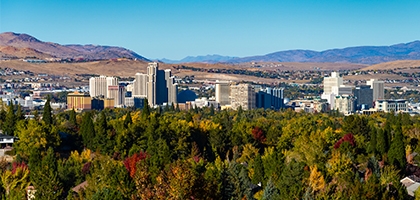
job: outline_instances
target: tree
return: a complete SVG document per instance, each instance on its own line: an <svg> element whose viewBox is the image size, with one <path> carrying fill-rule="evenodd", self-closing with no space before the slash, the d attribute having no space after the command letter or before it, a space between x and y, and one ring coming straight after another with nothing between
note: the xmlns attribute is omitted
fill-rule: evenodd
<svg viewBox="0 0 420 200"><path fill-rule="evenodd" d="M280 199L278 190L275 186L273 181L271 177L270 178L267 183L267 186L264 188L263 193L262 200L269 200L276 199Z"/></svg>
<svg viewBox="0 0 420 200"><path fill-rule="evenodd" d="M380 155L384 155L388 150L388 137L387 132L380 128L379 128L377 133L376 146L376 150Z"/></svg>
<svg viewBox="0 0 420 200"><path fill-rule="evenodd" d="M42 119L47 125L51 125L53 124L52 111L51 105L50 103L51 99L49 95L48 94L46 102L44 106L43 115Z"/></svg>
<svg viewBox="0 0 420 200"><path fill-rule="evenodd" d="M128 112L126 115L124 122L124 127L127 128L129 127L127 126L133 123L132 121L131 112Z"/></svg>
<svg viewBox="0 0 420 200"><path fill-rule="evenodd" d="M1 175L1 185L4 187L5 191L5 195L6 199L21 199L25 196L26 192L26 188L30 185L29 176L29 172L30 174L28 167L25 163L20 163L14 162L12 165L12 169L3 171Z"/></svg>
<svg viewBox="0 0 420 200"><path fill-rule="evenodd" d="M54 151L51 147L47 150L47 154L44 157L41 162L41 166L37 169L31 171L31 178L35 187L37 191L36 191L35 195L37 199L58 199L62 194L63 190L61 182L59 180L57 168L57 160L56 160Z"/></svg>
<svg viewBox="0 0 420 200"><path fill-rule="evenodd" d="M257 155L254 160L253 165L254 172L252 178L252 182L255 184L262 184L264 180L264 168L262 160L260 154L257 154Z"/></svg>
<svg viewBox="0 0 420 200"><path fill-rule="evenodd" d="M69 121L72 125L76 126L77 124L76 115L76 111L75 113L74 107L71 111L70 109L69 116Z"/></svg>
<svg viewBox="0 0 420 200"><path fill-rule="evenodd" d="M402 134L401 125L399 124L396 129L394 138L392 141L391 146L388 153L389 161L390 163L399 169L404 170L406 167L406 157L405 152L404 139Z"/></svg>
<svg viewBox="0 0 420 200"><path fill-rule="evenodd" d="M2 127L3 131L6 135L14 135L14 132L16 123L16 119L14 111L14 106L12 101L11 100L9 107L8 105L8 110L6 115L5 120Z"/></svg>
<svg viewBox="0 0 420 200"><path fill-rule="evenodd" d="M95 145L93 144L95 135L94 122L93 124L92 116L91 112L86 112L83 116L82 122L80 130L80 134L82 137L84 146L94 150L95 149Z"/></svg>
<svg viewBox="0 0 420 200"><path fill-rule="evenodd" d="M147 119L149 117L150 113L150 108L149 103L147 98L145 98L144 101L144 103L142 111L142 117L143 119Z"/></svg>

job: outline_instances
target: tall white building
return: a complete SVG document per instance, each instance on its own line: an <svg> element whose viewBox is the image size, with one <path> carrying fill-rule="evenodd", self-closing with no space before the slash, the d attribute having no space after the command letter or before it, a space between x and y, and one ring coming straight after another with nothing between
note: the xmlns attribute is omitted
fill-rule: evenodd
<svg viewBox="0 0 420 200"><path fill-rule="evenodd" d="M147 69L147 80L146 85L147 91L147 95L146 95L148 100L149 106L154 107L152 106L157 105L156 97L157 95L156 91L156 87L157 83L156 84L157 78L158 65L155 61L154 63L149 63Z"/></svg>
<svg viewBox="0 0 420 200"><path fill-rule="evenodd" d="M101 76L99 77L91 77L89 80L89 87L90 95L91 97L104 96L104 98L108 98L107 97L108 86L118 86L118 79L115 77L111 77Z"/></svg>
<svg viewBox="0 0 420 200"><path fill-rule="evenodd" d="M176 77L172 76L171 71L170 69L166 69L165 71L164 69L165 75L166 87L168 92L167 97L167 102L169 105L176 104L177 102L178 85L175 82L175 78Z"/></svg>
<svg viewBox="0 0 420 200"><path fill-rule="evenodd" d="M147 95L147 87L146 85L148 78L147 74L137 73L135 75L135 79L133 83L133 87L132 96L135 97L146 97Z"/></svg>
<svg viewBox="0 0 420 200"><path fill-rule="evenodd" d="M215 87L215 94L216 102L217 102L221 105L219 106L224 106L230 104L230 98L229 100L230 90L230 85L228 81L218 81L217 79Z"/></svg>
<svg viewBox="0 0 420 200"><path fill-rule="evenodd" d="M124 106L125 102L125 94L126 92L124 86L112 85L110 85L109 87L108 85L107 98L112 99L114 99L114 107L120 107Z"/></svg>
<svg viewBox="0 0 420 200"><path fill-rule="evenodd" d="M231 105L232 109L236 110L240 107L245 110L250 110L255 108L256 106L256 93L252 85L248 84L241 84L237 85L234 85L230 86Z"/></svg>
<svg viewBox="0 0 420 200"><path fill-rule="evenodd" d="M326 99L331 106L331 108L334 108L335 98L336 95L339 95L334 93L334 88L339 88L342 84L343 86L343 78L341 77L340 76L338 72L332 72L331 75L331 77L324 77L323 86L324 84L324 91L322 95L321 96L322 99Z"/></svg>
<svg viewBox="0 0 420 200"><path fill-rule="evenodd" d="M370 85L372 90L373 90L373 101L375 101L379 99L384 99L384 83L383 81L379 81L375 79L371 79L370 81L367 81L367 85Z"/></svg>

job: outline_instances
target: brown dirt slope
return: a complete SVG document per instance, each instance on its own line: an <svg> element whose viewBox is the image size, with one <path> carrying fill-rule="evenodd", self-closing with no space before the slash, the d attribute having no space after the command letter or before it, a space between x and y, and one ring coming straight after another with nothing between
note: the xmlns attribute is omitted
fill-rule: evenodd
<svg viewBox="0 0 420 200"><path fill-rule="evenodd" d="M377 64L369 66L370 67L363 68L360 70L392 70L397 69L412 68L416 68L420 67L420 60L398 60L400 61L396 61L381 63Z"/></svg>

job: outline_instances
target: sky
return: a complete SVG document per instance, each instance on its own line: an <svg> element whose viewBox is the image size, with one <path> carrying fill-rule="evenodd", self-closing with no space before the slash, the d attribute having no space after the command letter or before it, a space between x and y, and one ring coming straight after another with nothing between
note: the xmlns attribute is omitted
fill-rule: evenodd
<svg viewBox="0 0 420 200"><path fill-rule="evenodd" d="M0 32L12 32L29 34L41 40L63 44L89 44L119 46L130 49L147 58L153 59L164 58L178 60L188 56L215 54L241 57L266 54L282 50L303 49L320 51L328 49L370 45L377 46L411 42L420 39L420 0L414 0L179 0L175 1L157 0L40 0L0 0Z"/></svg>

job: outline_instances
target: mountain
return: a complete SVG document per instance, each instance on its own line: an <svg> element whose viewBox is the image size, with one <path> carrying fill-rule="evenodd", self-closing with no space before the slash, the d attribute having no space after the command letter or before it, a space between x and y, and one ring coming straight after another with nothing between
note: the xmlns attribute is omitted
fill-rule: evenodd
<svg viewBox="0 0 420 200"><path fill-rule="evenodd" d="M18 57L17 58L34 57L41 59L50 58L61 58L65 59L69 58L74 59L82 58L88 60L98 60L118 58L126 58L137 59L147 61L151 61L130 50L120 47L90 45L61 45L56 43L40 41L34 37L27 34L22 34L10 32L0 33L0 56L3 57Z"/></svg>
<svg viewBox="0 0 420 200"><path fill-rule="evenodd" d="M212 54L214 55L198 56L188 56L180 60L171 60L163 58L164 59L158 59L161 61L167 63L175 64L180 63L193 63L197 62L206 63L213 63L226 62L233 59L235 59L238 57L220 56L222 55Z"/></svg>
<svg viewBox="0 0 420 200"><path fill-rule="evenodd" d="M259 56L253 56L233 59L226 61L232 63L255 62L322 62L345 63L374 64L398 60L420 60L420 41L414 41L414 42L398 44L390 46L367 46L351 47L340 49L333 49L324 51L298 50L281 51Z"/></svg>

